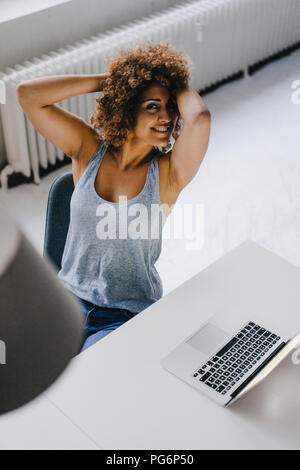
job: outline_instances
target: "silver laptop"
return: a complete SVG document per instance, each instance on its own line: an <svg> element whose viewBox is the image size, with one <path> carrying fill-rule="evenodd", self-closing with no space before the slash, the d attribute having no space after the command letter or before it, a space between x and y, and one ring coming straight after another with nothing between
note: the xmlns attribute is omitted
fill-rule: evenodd
<svg viewBox="0 0 300 470"><path fill-rule="evenodd" d="M286 339L280 331L272 331L271 320L269 325L262 324L259 318L251 318L233 315L216 314L200 327L198 331L189 337L161 361L161 365L168 371L198 390L222 406L227 406L231 404L260 382L295 348L300 344L300 333L291 339Z"/></svg>

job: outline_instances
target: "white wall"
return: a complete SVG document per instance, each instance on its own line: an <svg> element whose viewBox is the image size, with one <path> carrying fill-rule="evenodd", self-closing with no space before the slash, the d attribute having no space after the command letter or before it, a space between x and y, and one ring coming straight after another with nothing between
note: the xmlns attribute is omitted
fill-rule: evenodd
<svg viewBox="0 0 300 470"><path fill-rule="evenodd" d="M184 2L176 0L73 0L71 2L6 22L0 23L0 43L1 47L0 66L1 71L16 64L67 45L81 39L155 12ZM1 127L0 125L0 169L6 159Z"/></svg>

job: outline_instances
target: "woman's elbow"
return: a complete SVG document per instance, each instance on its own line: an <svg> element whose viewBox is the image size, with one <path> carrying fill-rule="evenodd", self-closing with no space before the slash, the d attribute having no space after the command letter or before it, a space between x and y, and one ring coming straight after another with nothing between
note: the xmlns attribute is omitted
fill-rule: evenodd
<svg viewBox="0 0 300 470"><path fill-rule="evenodd" d="M28 96L28 87L26 83L27 82L22 82L17 86L16 91L18 100L20 104L25 101Z"/></svg>

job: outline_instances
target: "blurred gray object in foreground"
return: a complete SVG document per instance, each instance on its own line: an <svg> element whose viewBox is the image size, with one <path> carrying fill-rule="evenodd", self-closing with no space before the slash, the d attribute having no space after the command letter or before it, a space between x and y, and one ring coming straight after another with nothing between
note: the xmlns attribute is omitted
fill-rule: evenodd
<svg viewBox="0 0 300 470"><path fill-rule="evenodd" d="M4 212L0 210L0 370L0 414L14 409L26 403L37 396L53 383L74 356L79 353L83 340L84 333L81 310L75 299L62 285L57 278L54 268L39 255L14 221Z"/></svg>

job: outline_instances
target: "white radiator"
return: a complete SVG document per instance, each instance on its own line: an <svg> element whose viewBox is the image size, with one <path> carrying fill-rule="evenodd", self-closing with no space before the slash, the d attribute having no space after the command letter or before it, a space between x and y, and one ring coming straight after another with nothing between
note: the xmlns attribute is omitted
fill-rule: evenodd
<svg viewBox="0 0 300 470"><path fill-rule="evenodd" d="M175 7L98 35L51 53L5 70L0 76L0 90L4 88L5 104L1 104L1 113L8 164L1 172L0 178L3 189L7 186L7 176L14 172L20 172L29 178L33 172L34 183L40 183L39 168L47 168L49 163L54 164L58 159L62 160L64 155L35 130L19 105L16 94L16 86L22 81L41 76L65 74L94 74L106 72L107 62L120 47L143 44L150 39L156 41L169 39L177 47L184 50L191 57L193 65L191 85L198 90L208 87L240 71L246 74L249 66L273 55L290 46L300 42L300 0L198 0ZM73 97L60 103L62 107L88 120L93 111L98 93Z"/></svg>

